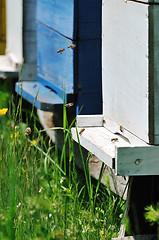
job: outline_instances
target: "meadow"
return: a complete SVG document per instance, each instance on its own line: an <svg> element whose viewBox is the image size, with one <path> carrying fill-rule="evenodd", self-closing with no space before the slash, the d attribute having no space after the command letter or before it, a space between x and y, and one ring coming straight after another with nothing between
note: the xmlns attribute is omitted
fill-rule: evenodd
<svg viewBox="0 0 159 240"><path fill-rule="evenodd" d="M76 166L76 157L74 151L74 144L71 134L71 127L75 121L70 125L68 125L67 118L67 113L65 105L63 111L63 125L55 131L62 131L64 139L64 144L61 151L59 151L58 143L53 144L41 127L34 108L30 111L23 108L23 99L13 95L8 90L7 86L1 85L0 93L3 98L0 104L0 204L0 239L80 239L87 240L110 239L113 237L117 237L122 219L125 202L120 198L111 192L109 186L109 179L107 179L107 186L100 184L102 170L98 182L91 178L88 164L90 153L88 153L87 159L84 159L79 145L84 171L79 170ZM66 154L66 143L68 147L68 154Z"/></svg>

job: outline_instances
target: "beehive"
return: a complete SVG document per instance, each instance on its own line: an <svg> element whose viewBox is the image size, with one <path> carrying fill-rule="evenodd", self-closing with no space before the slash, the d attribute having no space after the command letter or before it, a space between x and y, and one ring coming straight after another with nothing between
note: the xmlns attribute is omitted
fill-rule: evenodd
<svg viewBox="0 0 159 240"><path fill-rule="evenodd" d="M132 133L146 142L152 144L159 144L159 8L158 1L135 1L113 0L108 0L103 3L103 41L102 45L103 73L103 114Z"/></svg>
<svg viewBox="0 0 159 240"><path fill-rule="evenodd" d="M117 175L135 176L138 175L159 175L159 163L158 159L159 153L159 147L154 145L159 145L159 1L146 1L104 0L102 8L102 81L103 103L103 115L81 116L77 116L77 129L72 129L73 137L77 142L80 140L81 145L94 154L112 169L114 169ZM81 128L85 130L80 134Z"/></svg>
<svg viewBox="0 0 159 240"><path fill-rule="evenodd" d="M0 26L1 36L3 41L6 45L6 50L3 46L3 51L0 57L0 77L7 76L12 76L17 77L20 70L22 64L24 59L23 72L20 79L27 80L35 80L36 76L36 26L35 22L36 6L36 0L25 0L27 1L17 0L12 1L8 0L4 0L6 1L1 1L1 6L2 6L1 10L3 14L0 14L1 22L0 20L1 28ZM5 38L5 28L6 30L6 42L4 42ZM5 26L5 20L6 22L6 29Z"/></svg>
<svg viewBox="0 0 159 240"><path fill-rule="evenodd" d="M37 29L37 82L35 88L35 83L30 83L30 88L28 83L24 82L23 85L23 97L33 104L38 90L38 99L34 106L46 111L55 111L55 105L61 109L58 105L62 105L64 94L65 96L65 101L73 103L72 112L77 113L82 107L82 113L87 114L91 113L96 114L102 113L102 92L101 69L101 0L87 0L89 1L82 0L78 1L70 0L53 0L37 0L36 31ZM21 93L20 86L19 87L19 93Z"/></svg>

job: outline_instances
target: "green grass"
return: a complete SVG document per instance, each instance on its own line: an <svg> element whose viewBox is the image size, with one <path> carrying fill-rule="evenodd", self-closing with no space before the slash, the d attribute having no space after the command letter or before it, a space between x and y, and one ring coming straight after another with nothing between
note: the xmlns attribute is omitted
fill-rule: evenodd
<svg viewBox="0 0 159 240"><path fill-rule="evenodd" d="M90 174L88 160L84 159L81 151L81 159L84 165L84 174L76 168L75 164L76 158L74 154L74 144L71 134L71 126L68 126L66 110L64 106L63 127L56 130L63 132L64 142L62 153L59 152L57 144L53 145L46 135L38 129L37 124L38 120L34 115L33 111L27 115L25 124L22 121L22 99L20 99L18 106L14 106L13 99L5 116L0 116L0 215L0 239L83 239L110 239L117 236L122 218L124 203L125 202L116 196L107 188L100 183L100 177L98 183L92 180ZM66 157L66 144L67 144L69 153ZM31 129L31 134L26 131L29 126Z"/></svg>

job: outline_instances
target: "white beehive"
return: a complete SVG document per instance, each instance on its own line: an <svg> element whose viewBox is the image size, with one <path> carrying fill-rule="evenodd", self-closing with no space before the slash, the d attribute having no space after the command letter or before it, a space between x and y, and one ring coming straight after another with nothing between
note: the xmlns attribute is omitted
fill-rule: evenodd
<svg viewBox="0 0 159 240"><path fill-rule="evenodd" d="M102 8L102 76L103 98L103 115L97 116L77 116L77 129L72 129L73 138L88 150L94 154L106 164L115 171L116 175L125 175L129 176L136 175L159 175L159 146L153 146L159 144L159 4L159 0L155 1L104 0Z"/></svg>
<svg viewBox="0 0 159 240"><path fill-rule="evenodd" d="M113 0L106 0L103 6L103 52L103 77L102 81L103 85L103 114L112 120L148 143L159 144L159 5L145 3L135 1Z"/></svg>
<svg viewBox="0 0 159 240"><path fill-rule="evenodd" d="M24 59L23 69L21 77L22 80L36 80L36 25L35 21L36 7L36 0L13 0L15 1L6 0L6 48L5 55L0 55L0 77L7 76L11 76L17 77L22 64Z"/></svg>
<svg viewBox="0 0 159 240"><path fill-rule="evenodd" d="M22 0L16 0L12 1L8 0L6 2L6 53L4 56L0 56L0 71L2 78L7 72L7 76L9 72L10 73L13 74L19 70L19 66L22 62L22 55L23 57L22 50L22 38L23 40L22 31L22 4Z"/></svg>

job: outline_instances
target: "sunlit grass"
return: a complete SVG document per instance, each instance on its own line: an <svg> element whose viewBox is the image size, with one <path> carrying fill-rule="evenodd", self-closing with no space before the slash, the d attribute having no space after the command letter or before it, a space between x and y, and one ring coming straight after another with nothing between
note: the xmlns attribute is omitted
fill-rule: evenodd
<svg viewBox="0 0 159 240"><path fill-rule="evenodd" d="M111 193L109 189L100 184L100 180L96 183L93 182L90 175L88 159L84 159L81 151L81 161L83 161L85 174L82 174L75 166L76 157L74 153L74 144L71 134L71 126L68 126L66 109L64 106L64 119L63 117L64 126L55 130L63 132L64 143L61 155L59 152L57 144L53 145L49 139L37 127L33 112L29 114L24 124L22 121L22 99L19 100L18 106L14 106L13 99L5 114L0 114L0 167L1 171L0 178L0 239L97 239L110 239L116 236L119 230L124 204L123 200ZM66 143L68 150L68 154L66 154Z"/></svg>

